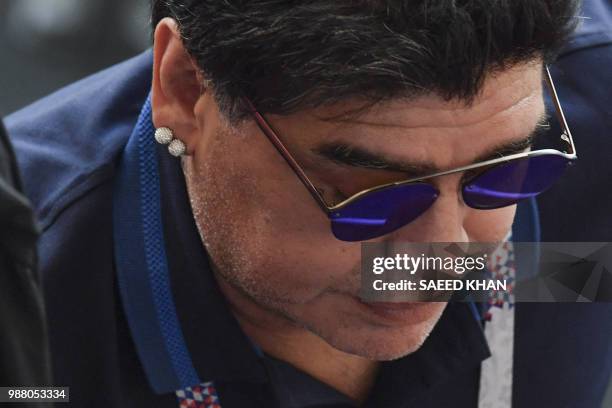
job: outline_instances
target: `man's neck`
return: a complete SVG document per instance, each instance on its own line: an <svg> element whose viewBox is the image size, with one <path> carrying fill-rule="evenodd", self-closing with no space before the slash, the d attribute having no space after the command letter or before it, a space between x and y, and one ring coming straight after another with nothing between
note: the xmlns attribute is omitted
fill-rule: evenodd
<svg viewBox="0 0 612 408"><path fill-rule="evenodd" d="M344 394L357 403L363 403L374 383L378 371L379 363L335 349L321 338L309 331L294 324L284 317L261 307L229 284L219 275L215 274L220 287L230 304L232 311L246 335L265 352L269 355L289 363L295 367Z"/></svg>
<svg viewBox="0 0 612 408"><path fill-rule="evenodd" d="M327 384L359 403L363 402L369 393L376 377L379 363L340 351L332 347L319 337L304 329L296 329L295 333L281 332L274 332L252 324L248 320L237 318L243 330L263 351L274 357L287 362L322 382Z"/></svg>

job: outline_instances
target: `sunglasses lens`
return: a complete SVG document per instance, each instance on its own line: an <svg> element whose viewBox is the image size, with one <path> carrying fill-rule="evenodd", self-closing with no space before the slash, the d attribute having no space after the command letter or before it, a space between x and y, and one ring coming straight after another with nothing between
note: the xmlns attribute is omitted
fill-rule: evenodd
<svg viewBox="0 0 612 408"><path fill-rule="evenodd" d="M391 232L411 222L427 210L433 203L438 195L438 191L431 185L423 183L417 183L389 187L369 193L330 214L331 228L337 239L344 241L362 241L378 237Z"/></svg>
<svg viewBox="0 0 612 408"><path fill-rule="evenodd" d="M566 158L558 155L549 154L540 156L534 156L511 161L491 168L476 177L463 187L463 198L466 204L473 208L482 209L493 209L511 205L521 200L536 196L546 190L563 175L570 161Z"/></svg>

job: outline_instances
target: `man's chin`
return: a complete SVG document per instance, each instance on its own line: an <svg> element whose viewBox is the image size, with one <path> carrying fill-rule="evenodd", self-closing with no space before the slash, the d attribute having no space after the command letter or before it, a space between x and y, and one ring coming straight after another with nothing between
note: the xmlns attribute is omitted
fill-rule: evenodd
<svg viewBox="0 0 612 408"><path fill-rule="evenodd" d="M444 310L445 304L439 304L438 308L426 319L416 324L402 325L393 326L364 324L358 326L346 325L339 325L329 330L313 330L329 344L340 351L375 361L388 361L398 359L417 351L423 344L434 328Z"/></svg>
<svg viewBox="0 0 612 408"><path fill-rule="evenodd" d="M342 351L373 361L390 361L399 359L418 351L424 342L427 336L421 339L416 339L408 344L404 344L399 346L386 344L379 344L373 347L369 346L365 347L354 347Z"/></svg>

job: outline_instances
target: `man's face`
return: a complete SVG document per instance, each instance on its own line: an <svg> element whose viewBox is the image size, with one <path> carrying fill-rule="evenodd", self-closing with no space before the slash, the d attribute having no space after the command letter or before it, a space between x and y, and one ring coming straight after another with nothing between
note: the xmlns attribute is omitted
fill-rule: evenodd
<svg viewBox="0 0 612 408"><path fill-rule="evenodd" d="M338 241L331 233L329 221L294 173L252 120L232 128L221 117L210 101L196 104L196 114L203 133L191 156L183 160L195 217L222 288L232 304L260 308L274 320L308 329L339 350L376 360L397 358L416 350L429 334L444 309L445 303L425 303L398 310L371 307L358 300L361 244ZM341 113L358 106L357 100L283 116L267 115L267 119L316 187L323 190L327 201L338 200L370 187L415 176L422 169L445 170L469 164L495 153L501 147L526 138L531 134L544 112L541 91L541 63L521 64L488 78L482 92L471 105L431 96L408 100L393 100L353 116L339 117ZM494 242L502 240L510 230L515 212L515 206L492 210L476 210L465 205L460 194L462 173L431 179L441 194L433 206L416 220L391 234L381 237L377 241L445 242L458 241ZM327 153L342 145L344 150L363 153L384 161L404 164L415 172L403 172L360 167L360 160L331 160Z"/></svg>

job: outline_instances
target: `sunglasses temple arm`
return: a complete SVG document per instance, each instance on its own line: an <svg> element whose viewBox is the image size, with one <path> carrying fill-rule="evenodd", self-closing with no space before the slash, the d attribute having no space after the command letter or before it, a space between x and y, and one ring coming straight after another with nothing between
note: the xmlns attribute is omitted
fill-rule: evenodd
<svg viewBox="0 0 612 408"><path fill-rule="evenodd" d="M258 126L265 135L292 169L324 212L329 213L329 207L322 196L314 185L307 176L303 170L295 160L278 137L275 132L260 113L255 108L248 98L243 98L244 101L255 120Z"/></svg>
<svg viewBox="0 0 612 408"><path fill-rule="evenodd" d="M545 74L546 80L552 95L552 100L555 106L557 116L559 121L563 127L563 131L567 136L572 150L572 154L576 156L576 151L572 135L568 125L562 108L560 104L557 92L548 66L545 66Z"/></svg>

